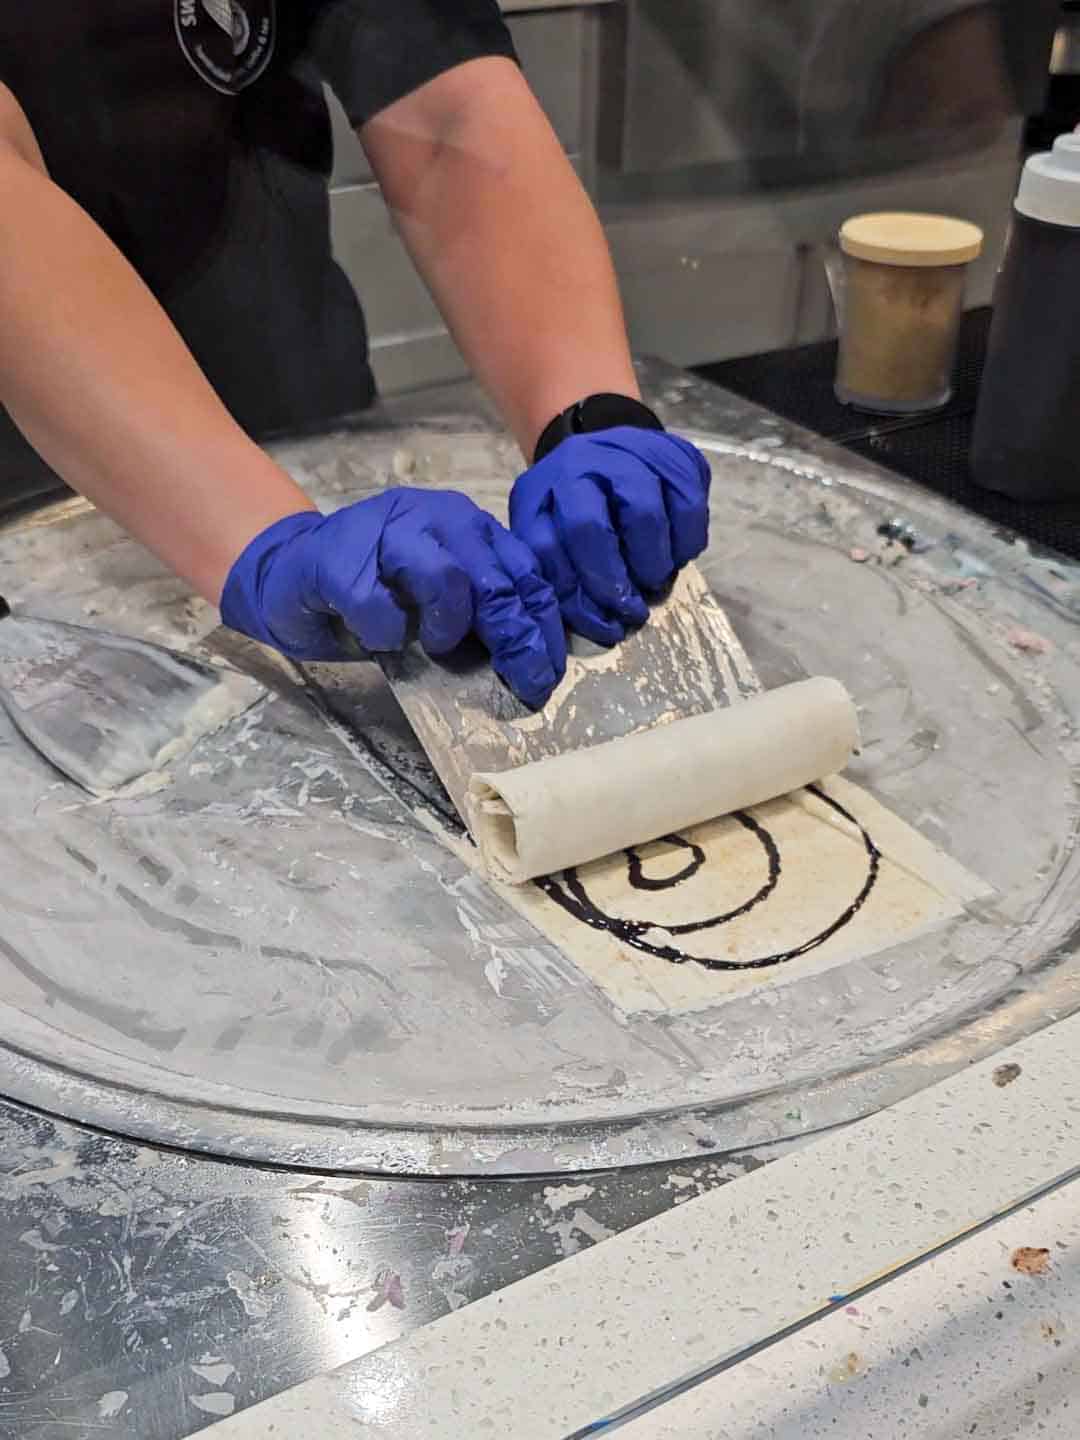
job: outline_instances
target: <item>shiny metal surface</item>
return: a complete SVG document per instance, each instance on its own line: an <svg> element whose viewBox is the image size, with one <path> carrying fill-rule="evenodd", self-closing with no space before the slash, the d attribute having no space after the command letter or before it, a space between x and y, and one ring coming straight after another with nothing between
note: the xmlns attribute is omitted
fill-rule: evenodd
<svg viewBox="0 0 1080 1440"><path fill-rule="evenodd" d="M180 1440L222 1416L400 1336L439 1315L762 1164L786 1146L747 1148L732 1136L726 1159L688 1158L682 1164L572 1177L470 1181L378 1179L231 1164L111 1138L19 1106L0 1104L0 1436L5 1440L90 1440L101 1435ZM947 1037L882 1068L866 1091L857 1076L830 1090L825 1110L809 1090L795 1107L780 1095L760 1102L773 1129L799 1132L856 1113L869 1097L890 1098L892 1078L913 1089L1048 1017L1046 988L1061 979L1065 946L1026 978L1016 969L994 1012L971 1022L969 1052ZM662 366L642 370L651 397L674 423L805 467L837 453L733 398ZM1000 560L1009 593L1072 625L1079 603L1073 568L972 527ZM933 498L878 473L865 483L899 511L931 518L945 535L966 531L972 523ZM746 602L738 622L753 632L765 678L774 684L785 668L783 637L767 614L756 615ZM480 415L473 392L459 390L413 402L394 422L409 425L432 410ZM157 579L157 600L173 617L186 613L182 590ZM984 563L958 544L945 548L953 572ZM1063 1014L1076 1004L1067 984L1049 1004ZM43 1103L63 1078L54 1070L41 1074ZM84 571L75 589L87 606L96 581ZM116 619L122 594L105 595L106 611ZM118 581L146 580L145 562L137 567ZM723 1143L722 1133L699 1134L705 1147Z"/></svg>
<svg viewBox="0 0 1080 1440"><path fill-rule="evenodd" d="M836 674L863 706L864 754L853 776L999 892L994 902L882 952L816 974L811 968L695 1011L626 1014L441 842L365 746L377 721L379 754L423 760L375 667L356 667L358 734L333 733L284 673L266 709L192 753L160 794L97 808L69 794L8 734L0 748L0 788L14 817L3 883L0 1090L15 1099L156 1143L310 1168L471 1175L591 1170L742 1148L836 1124L908 1094L1077 1004L1073 750L1080 682L1074 651L1077 568L1035 558L971 518L671 369L644 371L649 396L714 457L714 541L701 566L770 686L811 673ZM467 390L393 407L354 432L292 442L276 452L324 504L367 493L401 471L420 483L464 486L495 510L503 506L516 455ZM211 632L216 620L102 519L0 536L0 581L56 615L106 614L116 626L191 646ZM1007 638L1016 626L1038 633L1047 654L1018 651ZM913 531L912 548L878 535L898 514Z"/></svg>
<svg viewBox="0 0 1080 1440"><path fill-rule="evenodd" d="M512 1281L765 1163L750 1153L663 1170L629 1171L566 1184L548 1178L517 1182L422 1182L322 1176L223 1163L137 1146L0 1102L0 1437L4 1440L99 1440L103 1437L181 1440L216 1420L367 1352Z"/></svg>

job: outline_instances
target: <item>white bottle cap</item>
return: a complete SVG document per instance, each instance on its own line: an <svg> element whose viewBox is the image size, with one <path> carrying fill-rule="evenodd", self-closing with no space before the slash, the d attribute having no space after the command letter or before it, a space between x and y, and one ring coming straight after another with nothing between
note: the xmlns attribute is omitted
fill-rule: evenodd
<svg viewBox="0 0 1080 1440"><path fill-rule="evenodd" d="M1080 134L1070 133L1057 137L1052 151L1032 156L1025 164L1015 202L1016 209L1025 216L1063 226L1080 228Z"/></svg>

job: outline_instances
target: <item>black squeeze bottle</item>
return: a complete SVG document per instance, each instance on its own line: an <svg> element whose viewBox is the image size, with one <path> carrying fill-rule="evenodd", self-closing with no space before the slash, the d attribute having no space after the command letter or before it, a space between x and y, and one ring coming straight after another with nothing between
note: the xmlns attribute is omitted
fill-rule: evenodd
<svg viewBox="0 0 1080 1440"><path fill-rule="evenodd" d="M1029 158L1022 174L1003 266L997 280L987 355L976 416L971 458L973 478L979 485L1024 501L1080 498L1080 151L1080 134L1059 136L1052 151Z"/></svg>

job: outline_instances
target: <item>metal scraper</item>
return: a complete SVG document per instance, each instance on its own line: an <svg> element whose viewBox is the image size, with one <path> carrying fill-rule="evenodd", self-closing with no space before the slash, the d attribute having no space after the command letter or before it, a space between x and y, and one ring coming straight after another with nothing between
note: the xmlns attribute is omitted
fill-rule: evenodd
<svg viewBox="0 0 1080 1440"><path fill-rule="evenodd" d="M473 774L498 771L636 733L673 720L716 710L760 691L760 682L725 613L693 564L682 572L667 595L653 605L649 622L608 651L571 635L567 676L543 710L534 714L515 697L491 669L490 658L477 641L469 641L451 656L433 661L414 640L402 653L376 656L395 698L459 815L464 815L464 795ZM374 723L374 749L385 750L381 735L392 731L375 687L360 685L347 666L307 666L327 708L363 734ZM422 784L420 768L412 761L407 779L428 805L441 809L435 775ZM392 757L389 767L400 775L401 767Z"/></svg>
<svg viewBox="0 0 1080 1440"><path fill-rule="evenodd" d="M223 670L157 645L79 625L14 614L0 596L0 704L27 741L58 770L93 795L108 796L186 753L198 740L247 709L266 692L257 682L237 672Z"/></svg>

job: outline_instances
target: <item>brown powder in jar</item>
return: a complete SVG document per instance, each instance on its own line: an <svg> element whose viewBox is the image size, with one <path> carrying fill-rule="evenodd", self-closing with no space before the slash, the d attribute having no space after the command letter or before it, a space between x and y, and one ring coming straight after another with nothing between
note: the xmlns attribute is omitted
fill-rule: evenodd
<svg viewBox="0 0 1080 1440"><path fill-rule="evenodd" d="M941 406L948 398L968 263L981 252L983 232L970 222L949 217L905 212L885 212L852 217L840 228L839 243L843 253L844 283L836 392L841 401L873 411L907 413Z"/></svg>
<svg viewBox="0 0 1080 1440"><path fill-rule="evenodd" d="M947 398L966 277L966 265L928 268L883 264L847 257L846 320L841 338L837 383L850 397L914 407L944 404Z"/></svg>

